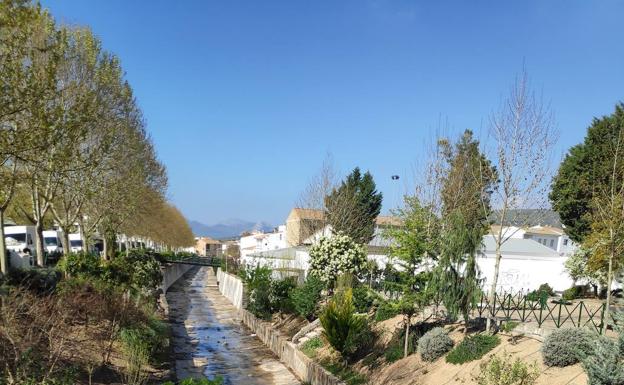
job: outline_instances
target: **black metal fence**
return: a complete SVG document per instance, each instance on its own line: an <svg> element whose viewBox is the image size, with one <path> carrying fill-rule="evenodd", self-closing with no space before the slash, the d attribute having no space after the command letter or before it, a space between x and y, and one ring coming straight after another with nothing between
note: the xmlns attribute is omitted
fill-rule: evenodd
<svg viewBox="0 0 624 385"><path fill-rule="evenodd" d="M551 324L558 329L564 326L577 327L587 327L592 328L599 333L603 333L605 326L605 316L606 304L602 303L589 306L583 301L570 302L562 300L539 299L535 300L520 292L515 294L510 293L496 294L491 304L487 295L484 292L473 310L473 315L477 315L481 318L491 318L502 321L535 322L540 328L545 324Z"/></svg>

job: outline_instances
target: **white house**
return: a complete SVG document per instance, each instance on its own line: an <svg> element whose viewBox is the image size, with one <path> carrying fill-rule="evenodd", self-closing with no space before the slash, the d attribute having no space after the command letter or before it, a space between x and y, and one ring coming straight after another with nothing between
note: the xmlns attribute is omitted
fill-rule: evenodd
<svg viewBox="0 0 624 385"><path fill-rule="evenodd" d="M279 225L273 232L267 233L257 231L245 236L242 236L239 241L241 258L243 263L247 263L246 259L250 254L287 248L286 235L286 225Z"/></svg>

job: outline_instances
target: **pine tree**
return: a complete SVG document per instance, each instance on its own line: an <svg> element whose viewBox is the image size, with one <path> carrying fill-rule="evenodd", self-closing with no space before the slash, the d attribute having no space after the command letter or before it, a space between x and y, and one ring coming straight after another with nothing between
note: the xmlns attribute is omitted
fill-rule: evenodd
<svg viewBox="0 0 624 385"><path fill-rule="evenodd" d="M326 197L326 214L328 223L330 224L334 233L340 232L348 236L360 244L367 244L373 238L375 226L375 221L381 210L382 198L382 193L376 190L376 185L371 174L367 172L362 176L360 169L356 167L351 174L349 174L345 180Z"/></svg>

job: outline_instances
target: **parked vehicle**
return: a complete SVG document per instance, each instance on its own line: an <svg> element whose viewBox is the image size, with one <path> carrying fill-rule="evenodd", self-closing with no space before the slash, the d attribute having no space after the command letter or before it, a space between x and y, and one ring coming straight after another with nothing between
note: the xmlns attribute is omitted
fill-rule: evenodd
<svg viewBox="0 0 624 385"><path fill-rule="evenodd" d="M62 237L62 232L57 230L47 230L43 232L45 250L49 253L56 253L61 252L61 254L63 250Z"/></svg>
<svg viewBox="0 0 624 385"><path fill-rule="evenodd" d="M67 236L69 237L70 247L70 251L74 253L83 251L83 243L81 237L79 233L71 233Z"/></svg>
<svg viewBox="0 0 624 385"><path fill-rule="evenodd" d="M33 266L36 255L36 249L34 243L36 231L34 226L4 226L5 238L5 246L10 255L9 259L11 267L18 268L23 268Z"/></svg>

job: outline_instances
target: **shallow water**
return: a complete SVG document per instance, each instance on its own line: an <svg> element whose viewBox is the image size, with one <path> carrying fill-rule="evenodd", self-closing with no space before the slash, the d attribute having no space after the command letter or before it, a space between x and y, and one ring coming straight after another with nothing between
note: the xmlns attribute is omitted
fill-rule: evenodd
<svg viewBox="0 0 624 385"><path fill-rule="evenodd" d="M226 298L219 293L214 273L211 267L202 267L190 271L170 288L167 294L173 333L172 339L174 348L176 372L178 379L204 376L211 379L220 376L224 378L224 384L230 385L239 384L260 385L271 384L296 385L301 384L295 377L252 332L240 322L237 311Z"/></svg>

